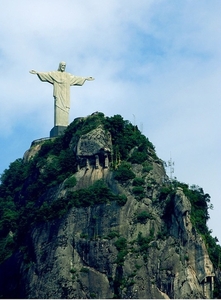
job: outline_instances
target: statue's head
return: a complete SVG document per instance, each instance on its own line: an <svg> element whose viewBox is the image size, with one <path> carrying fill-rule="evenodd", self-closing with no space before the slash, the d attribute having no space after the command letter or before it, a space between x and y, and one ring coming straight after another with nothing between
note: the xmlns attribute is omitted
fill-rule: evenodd
<svg viewBox="0 0 221 300"><path fill-rule="evenodd" d="M58 71L64 72L66 67L66 63L63 61L59 63Z"/></svg>

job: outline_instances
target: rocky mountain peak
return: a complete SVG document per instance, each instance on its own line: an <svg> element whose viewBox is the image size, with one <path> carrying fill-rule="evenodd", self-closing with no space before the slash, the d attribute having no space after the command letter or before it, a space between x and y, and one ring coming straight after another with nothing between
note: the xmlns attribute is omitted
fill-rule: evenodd
<svg viewBox="0 0 221 300"><path fill-rule="evenodd" d="M61 137L35 141L16 166L22 180L16 191L10 195L19 211L18 217L22 220L19 228L11 226L4 236L13 235L14 247L7 259L6 253L0 268L0 292L3 297L22 298L164 298L213 298L215 270L208 252L208 248L196 222L199 214L193 212L197 204L202 207L199 211L206 216L208 197L199 188L191 189L186 185L169 179L165 171L163 161L158 158L153 145L138 129L118 115L108 118L100 112L84 118L76 118ZM3 186L5 190L4 182L10 182L9 171L4 173Z"/></svg>

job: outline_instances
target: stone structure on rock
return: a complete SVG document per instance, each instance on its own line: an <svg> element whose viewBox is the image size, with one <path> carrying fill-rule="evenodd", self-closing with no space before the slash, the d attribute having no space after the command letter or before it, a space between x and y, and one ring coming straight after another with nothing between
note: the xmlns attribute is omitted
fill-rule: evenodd
<svg viewBox="0 0 221 300"><path fill-rule="evenodd" d="M66 64L65 62L60 62L59 67L57 71L45 72L38 72L34 70L29 71L32 74L36 74L42 82L47 82L53 85L54 109L54 126L51 131L50 134L51 137L57 136L63 133L63 132L69 124L70 97L70 86L82 86L86 80L90 81L95 79L92 77L82 77L73 75L69 73L65 72Z"/></svg>
<svg viewBox="0 0 221 300"><path fill-rule="evenodd" d="M95 129L86 134L81 136L77 144L75 151L77 156L79 165L79 169L86 165L87 169L93 167L97 169L100 167L105 168L109 168L109 162L111 161L112 145L111 137L110 133L105 132L105 131L101 125Z"/></svg>

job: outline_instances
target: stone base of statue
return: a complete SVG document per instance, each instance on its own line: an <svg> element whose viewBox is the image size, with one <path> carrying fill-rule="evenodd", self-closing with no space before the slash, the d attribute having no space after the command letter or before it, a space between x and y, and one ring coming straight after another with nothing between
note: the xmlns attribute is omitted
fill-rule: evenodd
<svg viewBox="0 0 221 300"><path fill-rule="evenodd" d="M50 137L56 137L62 135L67 127L68 126L55 126L51 129L50 133Z"/></svg>

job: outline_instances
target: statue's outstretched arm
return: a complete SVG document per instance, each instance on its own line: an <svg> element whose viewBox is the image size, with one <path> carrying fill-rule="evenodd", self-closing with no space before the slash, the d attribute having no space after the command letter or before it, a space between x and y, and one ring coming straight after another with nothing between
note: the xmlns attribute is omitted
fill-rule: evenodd
<svg viewBox="0 0 221 300"><path fill-rule="evenodd" d="M38 73L34 70L28 71L32 74L36 74Z"/></svg>

